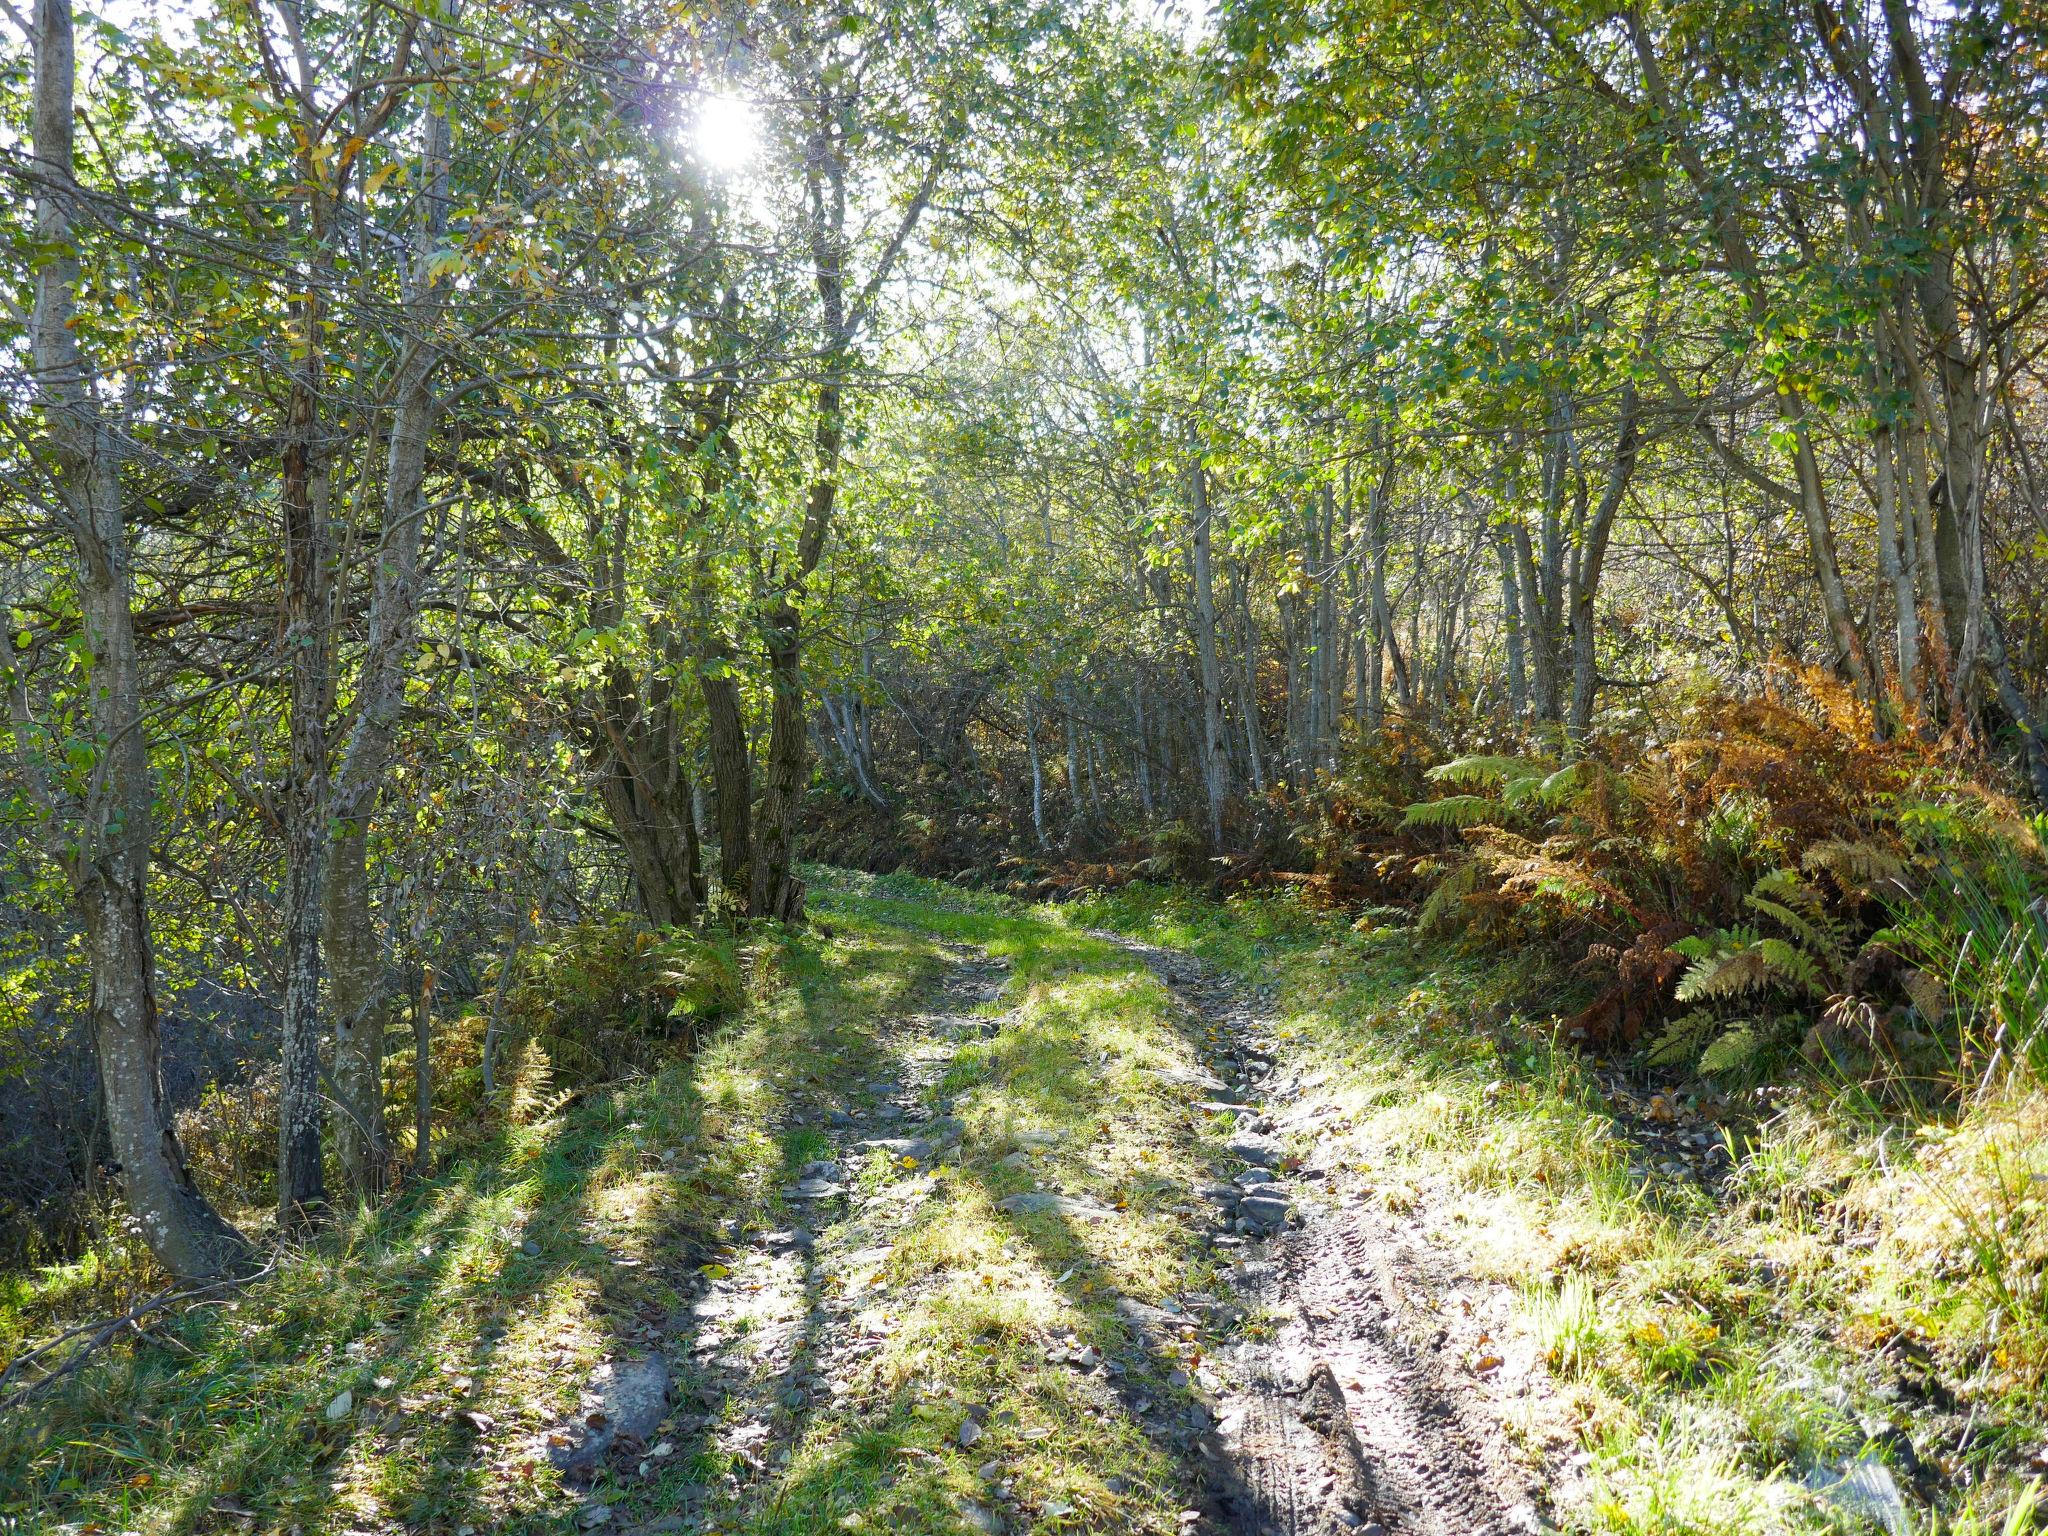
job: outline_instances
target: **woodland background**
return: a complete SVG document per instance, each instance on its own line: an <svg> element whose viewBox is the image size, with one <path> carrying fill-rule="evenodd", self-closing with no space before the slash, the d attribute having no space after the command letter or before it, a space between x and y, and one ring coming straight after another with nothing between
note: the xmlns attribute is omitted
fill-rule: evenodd
<svg viewBox="0 0 2048 1536"><path fill-rule="evenodd" d="M1821 1070L1919 1115L2038 1082L2048 921L2039 859L2048 773L2048 556L2043 16L2025 4L1411 5L1231 0L1207 20L1028 0L399 6L304 0L74 15L69 0L8 1L0 66L0 535L7 726L0 775L0 1236L20 1261L110 1244L192 1280L242 1266L271 1217L289 1234L387 1187L525 1071L598 1075L734 1006L740 934L804 919L804 859L923 872L1034 896L1154 880L1293 886L1357 919L1529 955L1577 990L1555 1027L1571 1040L1740 1088Z"/></svg>

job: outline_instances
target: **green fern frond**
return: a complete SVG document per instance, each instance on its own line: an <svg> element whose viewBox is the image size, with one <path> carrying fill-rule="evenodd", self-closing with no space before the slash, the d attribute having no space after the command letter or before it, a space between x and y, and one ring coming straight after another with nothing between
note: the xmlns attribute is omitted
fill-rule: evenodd
<svg viewBox="0 0 2048 1536"><path fill-rule="evenodd" d="M1431 934L1455 926L1455 921L1463 916L1463 900L1476 889L1481 871L1476 861L1467 860L1452 868L1433 889L1417 916L1417 928L1420 933Z"/></svg>
<svg viewBox="0 0 2048 1536"><path fill-rule="evenodd" d="M1498 816L1501 808L1498 802L1483 796L1469 794L1448 796L1437 800L1414 803L1408 807L1401 824L1405 828L1463 828L1481 825Z"/></svg>
<svg viewBox="0 0 2048 1536"><path fill-rule="evenodd" d="M1522 759L1504 756L1472 755L1455 759L1427 770L1426 777L1435 782L1468 786L1495 785L1513 781L1542 778L1548 769Z"/></svg>
<svg viewBox="0 0 2048 1536"><path fill-rule="evenodd" d="M1891 850L1870 842L1833 838L1814 844L1802 855L1802 867L1809 872L1820 871L1827 873L1844 892L1903 879L1906 873L1904 861Z"/></svg>
<svg viewBox="0 0 2048 1536"><path fill-rule="evenodd" d="M1763 940L1756 951L1777 979L1791 984L1805 991L1818 994L1825 991L1819 965L1809 953L1783 940L1768 938Z"/></svg>
<svg viewBox="0 0 2048 1536"><path fill-rule="evenodd" d="M1710 1075L1719 1075L1742 1067L1755 1057L1765 1043L1765 1037L1751 1021L1743 1021L1725 1032L1702 1052L1698 1065L1701 1072Z"/></svg>
<svg viewBox="0 0 2048 1536"><path fill-rule="evenodd" d="M1692 1059L1704 1039L1714 1031L1724 1027L1724 1020L1708 1009L1694 1009L1672 1021L1646 1052L1646 1061L1655 1066L1677 1066Z"/></svg>
<svg viewBox="0 0 2048 1536"><path fill-rule="evenodd" d="M1704 958L1690 968L1680 981L1674 995L1679 1002L1688 1003L1733 996L1766 988L1774 981L1774 968L1759 946L1741 948L1732 953Z"/></svg>

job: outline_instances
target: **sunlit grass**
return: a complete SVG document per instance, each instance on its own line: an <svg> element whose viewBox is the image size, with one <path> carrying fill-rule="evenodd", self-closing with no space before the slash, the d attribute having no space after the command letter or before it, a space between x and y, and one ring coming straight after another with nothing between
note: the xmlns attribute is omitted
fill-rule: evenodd
<svg viewBox="0 0 2048 1536"><path fill-rule="evenodd" d="M1877 1111L1866 1096L1822 1077L1783 1085L1767 1109L1726 1129L1734 1166L1721 1192L1641 1175L1581 1054L1559 1046L1546 1010L1566 1011L1570 996L1516 954L1474 955L1385 926L1363 936L1284 897L1219 903L1184 893L1136 886L1070 909L1070 919L1193 950L1273 990L1280 1027L1329 1074L1316 1093L1341 1154L1389 1210L1449 1212L1436 1236L1457 1246L1474 1272L1513 1289L1516 1321L1558 1378L1557 1397L1596 1463L1561 1518L1585 1531L1737 1533L1833 1528L1798 1481L1804 1469L1859 1452L1865 1422L1897 1419L1894 1359L1910 1361L1957 1404L1951 1416L1922 1403L1921 1451L1952 1478L1989 1479L1951 1513L1958 1529L1995 1529L2026 1485L2025 1458L2048 1427L2048 1219L2048 1100L2024 1089L1971 1106L1952 1124L1927 1127Z"/></svg>

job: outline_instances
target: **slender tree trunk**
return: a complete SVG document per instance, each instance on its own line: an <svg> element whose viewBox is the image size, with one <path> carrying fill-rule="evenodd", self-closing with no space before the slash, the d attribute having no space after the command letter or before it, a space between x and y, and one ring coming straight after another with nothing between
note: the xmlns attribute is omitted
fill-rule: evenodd
<svg viewBox="0 0 2048 1536"><path fill-rule="evenodd" d="M415 1135L413 1176L423 1180L432 1172L432 1113L433 1091L432 1032L432 972L422 967L413 1001L412 1014L415 1061L414 1087Z"/></svg>
<svg viewBox="0 0 2048 1536"><path fill-rule="evenodd" d="M324 393L324 290L331 279L329 198L312 163L313 137L303 137L302 173L308 187L306 235L315 252L314 269L293 309L304 346L286 398L280 485L285 577L282 641L289 685L287 770L283 800L284 849L283 928L284 969L279 1096L278 1211L281 1232L300 1233L318 1218L326 1199L323 1160L324 1099L321 1092L321 946L328 845L328 717L331 701L329 614L333 574L328 533L327 454L320 444L320 403Z"/></svg>
<svg viewBox="0 0 2048 1536"><path fill-rule="evenodd" d="M347 1187L361 1195L383 1190L390 1178L390 1153L384 1120L383 1047L387 1018L387 995L382 952L371 911L368 886L366 829L359 823L337 828L329 853L324 940L329 1007L333 1016L336 1153Z"/></svg>
<svg viewBox="0 0 2048 1536"><path fill-rule="evenodd" d="M1242 629L1240 706L1246 741L1248 777L1256 794L1263 796L1266 790L1265 753L1257 690L1257 634L1250 594L1250 583L1241 563L1233 567L1232 578L1233 594Z"/></svg>
<svg viewBox="0 0 2048 1536"><path fill-rule="evenodd" d="M1897 434L1887 426L1873 435L1876 475L1879 558L1881 573L1892 594L1897 655L1897 675L1900 700L1909 714L1917 709L1919 662L1918 615L1912 577L1912 563L1902 546L1907 528L1900 514Z"/></svg>
<svg viewBox="0 0 2048 1536"><path fill-rule="evenodd" d="M1191 469L1193 530L1191 537L1194 585L1195 628L1202 689L1202 721L1201 760L1212 850L1221 852L1225 795L1226 748L1222 715L1222 682L1216 635L1216 618L1211 551L1212 523L1205 468L1198 457Z"/></svg>
<svg viewBox="0 0 2048 1536"><path fill-rule="evenodd" d="M144 724L142 679L133 617L134 577L124 511L119 441L104 419L74 331L80 266L71 223L80 192L75 175L75 45L70 0L35 0L32 151L41 179L35 206L40 250L29 336L34 395L47 429L50 464L72 547L76 596L91 660L87 710L99 757L76 828L59 827L54 793L44 801L84 933L91 979L90 1018L105 1105L109 1146L135 1227L158 1261L180 1281L207 1280L246 1267L251 1255L246 1239L217 1214L193 1184L164 1101L147 898L154 790Z"/></svg>
<svg viewBox="0 0 2048 1536"><path fill-rule="evenodd" d="M1510 713L1517 720L1525 718L1528 707L1528 693L1524 646L1522 606L1511 543L1504 528L1496 525L1492 536L1500 571L1507 670L1507 685Z"/></svg>
<svg viewBox="0 0 2048 1536"><path fill-rule="evenodd" d="M1049 845L1045 826L1043 769L1038 740L1038 722L1035 696L1027 692L1025 703L1025 733L1031 781L1031 819L1038 846L1043 849Z"/></svg>
<svg viewBox="0 0 2048 1536"><path fill-rule="evenodd" d="M449 285L432 270L446 232L453 133L445 105L427 113L420 159L421 200L402 298L408 333L391 384L392 421L365 650L358 670L354 715L331 790L328 889L324 894L324 943L333 972L328 996L335 1018L335 1082L339 1104L337 1147L343 1176L356 1193L375 1193L389 1178L390 1160L384 1132L383 1047L387 1019L381 948L368 901L367 830L389 774L413 651L418 645L426 456L437 412L431 380L442 355L436 334L446 313ZM444 62L438 40L427 53L437 71Z"/></svg>
<svg viewBox="0 0 2048 1536"><path fill-rule="evenodd" d="M1131 687L1135 742L1136 774L1141 810L1148 823L1156 818L1157 810L1154 796L1151 773L1151 741L1144 709L1141 684L1134 678ZM1034 750L1034 780L1036 776L1036 758Z"/></svg>
<svg viewBox="0 0 2048 1536"><path fill-rule="evenodd" d="M1595 604L1613 526L1634 471L1641 446L1637 391L1632 380L1622 386L1618 416L1617 441L1601 500L1585 527L1583 539L1572 563L1570 624L1573 650L1573 686L1568 732L1572 741L1582 743L1590 728L1597 686ZM1654 345L1655 315L1646 322L1642 347Z"/></svg>

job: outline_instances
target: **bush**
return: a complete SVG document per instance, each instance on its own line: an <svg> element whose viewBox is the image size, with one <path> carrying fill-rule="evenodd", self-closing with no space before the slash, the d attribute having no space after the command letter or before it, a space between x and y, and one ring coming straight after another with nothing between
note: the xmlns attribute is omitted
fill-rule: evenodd
<svg viewBox="0 0 2048 1536"><path fill-rule="evenodd" d="M2040 1024L2048 986L2048 900L2039 835L2003 796L1966 776L1949 746L1908 735L1879 738L1868 711L1827 675L1779 667L1769 697L1709 696L1692 703L1672 741L1607 738L1579 759L1495 748L1425 765L1415 737L1384 744L1333 783L1312 832L1320 857L1375 879L1381 896L1408 896L1422 931L1465 935L1473 944L1544 947L1599 987L1568 1029L1588 1044L1647 1042L1653 1060L1735 1079L1763 1077L1794 1053L1848 1072L1906 1084L1939 1076L1960 1055L1984 1072L2023 1064L2037 1076L2048 1069L2048 1038ZM1389 813L1390 788L1422 786L1395 817Z"/></svg>

